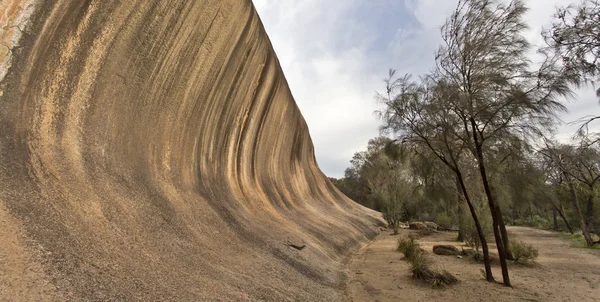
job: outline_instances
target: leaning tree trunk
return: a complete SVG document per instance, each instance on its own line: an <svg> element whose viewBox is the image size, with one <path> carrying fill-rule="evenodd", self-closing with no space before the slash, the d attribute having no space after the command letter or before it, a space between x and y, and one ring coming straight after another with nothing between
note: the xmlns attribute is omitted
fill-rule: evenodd
<svg viewBox="0 0 600 302"><path fill-rule="evenodd" d="M561 208L563 209L557 209L558 214L560 215L566 226L570 234L574 234L573 228L572 228L565 215L564 214L564 208L561 204Z"/></svg>
<svg viewBox="0 0 600 302"><path fill-rule="evenodd" d="M580 227L587 245L585 246L590 247L594 245L594 243L587 227L587 224L584 216L574 187L567 173L563 173L567 182L572 199L573 202L579 217L580 223Z"/></svg>
<svg viewBox="0 0 600 302"><path fill-rule="evenodd" d="M561 218L565 224L570 234L574 234L573 230L570 224L564 214L564 208L562 204L563 203L560 203L560 207L554 204L548 196L544 193L544 196L548 199L550 204L552 205L553 209Z"/></svg>
<svg viewBox="0 0 600 302"><path fill-rule="evenodd" d="M572 228L565 215L564 214L564 207L563 209L561 204L561 206L562 210L553 204L552 204L554 208L565 224L570 234L574 234L573 228Z"/></svg>
<svg viewBox="0 0 600 302"><path fill-rule="evenodd" d="M460 181L458 177L456 177L457 200L457 204L458 224L458 232L457 241L462 242L464 241L464 234L465 230L464 229L465 223L464 218L465 220L463 208L461 204L462 198Z"/></svg>
<svg viewBox="0 0 600 302"><path fill-rule="evenodd" d="M586 207L586 224L588 231L588 232L592 233L595 232L593 223L594 221L594 212L593 205L595 196L594 185L592 184L593 185L589 185L590 193L590 194L587 200Z"/></svg>
<svg viewBox="0 0 600 302"><path fill-rule="evenodd" d="M511 285L506 261L507 253L503 239L504 236L501 234L499 218L501 218L501 213L492 195L491 188L487 176L484 160L482 147L478 138L475 120L471 118L470 121L471 123L472 133L474 140L476 155L477 160L485 193L487 198L492 218L493 229L501 267L502 271L504 285L510 287Z"/></svg>
<svg viewBox="0 0 600 302"><path fill-rule="evenodd" d="M553 224L553 229L554 231L558 231L559 227L558 228L557 211L554 207L552 210Z"/></svg>
<svg viewBox="0 0 600 302"><path fill-rule="evenodd" d="M498 216L499 228L501 235L506 255L507 260L514 260L512 254L510 250L508 235L503 217L501 210L498 204L497 203L495 204L496 208L496 212Z"/></svg>
<svg viewBox="0 0 600 302"><path fill-rule="evenodd" d="M483 254L484 258L484 264L486 276L486 280L490 282L494 282L495 280L492 273L490 262L489 251L487 241L485 237L480 223L475 209L471 201L463 179L461 173L457 171L457 179L461 188L462 193L466 202L468 206L476 227L481 244Z"/></svg>

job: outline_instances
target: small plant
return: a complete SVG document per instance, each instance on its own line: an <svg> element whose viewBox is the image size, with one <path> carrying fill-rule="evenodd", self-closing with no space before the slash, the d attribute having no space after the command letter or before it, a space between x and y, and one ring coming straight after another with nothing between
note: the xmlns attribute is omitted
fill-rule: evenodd
<svg viewBox="0 0 600 302"><path fill-rule="evenodd" d="M411 271L413 275L413 279L421 281L430 284L433 288L445 287L453 284L459 282L453 275L446 271L438 271L431 269L430 261L424 253L419 253L410 260L411 266Z"/></svg>
<svg viewBox="0 0 600 302"><path fill-rule="evenodd" d="M434 288L444 287L458 282L458 280L452 275L446 271L438 271L431 269L431 261L421 249L419 244L414 236L397 240L398 244L397 251L402 252L411 265L411 271L414 279L430 284Z"/></svg>
<svg viewBox="0 0 600 302"><path fill-rule="evenodd" d="M419 244L414 236L408 236L410 237L399 239L398 242L397 251L403 253L406 259L410 261L417 255L422 254L422 252Z"/></svg>
<svg viewBox="0 0 600 302"><path fill-rule="evenodd" d="M539 254L538 249L534 248L532 245L526 244L522 242L513 243L509 246L514 259L514 263L523 262L535 262L535 260Z"/></svg>

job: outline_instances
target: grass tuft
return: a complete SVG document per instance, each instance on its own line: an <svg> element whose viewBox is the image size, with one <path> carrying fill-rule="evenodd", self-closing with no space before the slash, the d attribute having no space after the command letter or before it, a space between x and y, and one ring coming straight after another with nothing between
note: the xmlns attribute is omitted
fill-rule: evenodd
<svg viewBox="0 0 600 302"><path fill-rule="evenodd" d="M431 261L423 251L415 237L412 236L407 238L399 239L398 244L397 251L401 252L409 262L411 266L410 270L411 270L413 279L421 281L430 285L434 288L442 288L456 283L459 281L453 275L446 271L438 271L431 268Z"/></svg>

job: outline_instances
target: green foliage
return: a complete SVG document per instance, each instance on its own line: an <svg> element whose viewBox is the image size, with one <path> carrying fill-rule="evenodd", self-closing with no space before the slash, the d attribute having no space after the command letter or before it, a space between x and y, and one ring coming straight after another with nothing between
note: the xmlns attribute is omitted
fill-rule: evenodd
<svg viewBox="0 0 600 302"><path fill-rule="evenodd" d="M600 81L600 36L597 29L600 28L600 19L597 18L600 13L600 1L596 0L582 0L579 6L569 6L558 9L551 29L543 33L546 42L563 61L564 67L566 72L575 74L578 78L578 82L595 82ZM599 97L600 95L600 88L597 91Z"/></svg>
<svg viewBox="0 0 600 302"><path fill-rule="evenodd" d="M406 260L408 260L411 266L411 271L414 279L430 284L433 288L445 287L456 283L459 281L447 271L438 271L431 269L431 261L423 251L421 250L420 245L414 236L410 236L398 240L398 244L397 251L398 251L404 254Z"/></svg>
<svg viewBox="0 0 600 302"><path fill-rule="evenodd" d="M389 228L394 229L394 234L398 233L399 226L401 221L403 217L403 213L402 204L399 200L390 200L384 204L382 210L383 218L387 221Z"/></svg>
<svg viewBox="0 0 600 302"><path fill-rule="evenodd" d="M535 262L535 261L539 254L538 249L533 247L532 245L526 244L522 242L514 242L510 244L510 250L512 254L515 263L524 262Z"/></svg>
<svg viewBox="0 0 600 302"><path fill-rule="evenodd" d="M573 247L580 248L587 248L595 250L600 250L600 244L593 245L592 247L587 247L587 245L584 236L581 234L561 234L560 236L565 239L571 240L573 243ZM596 234L593 238L594 242L600 240L600 237Z"/></svg>
<svg viewBox="0 0 600 302"><path fill-rule="evenodd" d="M402 253L403 255L404 253L405 258L410 261L416 257L420 257L418 256L422 254L422 249L421 251L420 245L414 236L408 236L410 237L403 238L398 240L397 251Z"/></svg>
<svg viewBox="0 0 600 302"><path fill-rule="evenodd" d="M464 235L465 243L472 248L478 251L481 246L481 241L479 237L475 223L472 219L468 219L465 223ZM492 219L489 213L482 207L477 211L479 220L482 230L484 236L486 240L492 238L493 234L493 230Z"/></svg>
<svg viewBox="0 0 600 302"><path fill-rule="evenodd" d="M513 225L530 227L542 229L550 229L553 227L553 223L549 220L542 217L538 215L534 215L532 219L531 217L514 219L512 222Z"/></svg>
<svg viewBox="0 0 600 302"><path fill-rule="evenodd" d="M437 214L436 223L440 226L445 229L449 229L452 228L453 225L451 217L446 214L442 213Z"/></svg>

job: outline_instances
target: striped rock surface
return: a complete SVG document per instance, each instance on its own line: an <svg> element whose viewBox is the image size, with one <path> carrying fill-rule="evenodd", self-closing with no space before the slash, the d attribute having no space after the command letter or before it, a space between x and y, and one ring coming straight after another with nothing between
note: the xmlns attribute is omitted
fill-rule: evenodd
<svg viewBox="0 0 600 302"><path fill-rule="evenodd" d="M308 128L292 96L268 37L250 0L0 0L0 219L0 238L13 244L0 247L0 300L121 301L284 300L326 301L344 300L344 263L352 249L372 238L381 218L340 194L317 167Z"/></svg>

